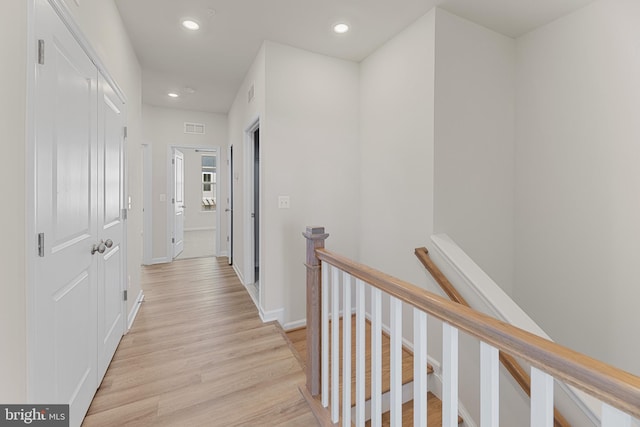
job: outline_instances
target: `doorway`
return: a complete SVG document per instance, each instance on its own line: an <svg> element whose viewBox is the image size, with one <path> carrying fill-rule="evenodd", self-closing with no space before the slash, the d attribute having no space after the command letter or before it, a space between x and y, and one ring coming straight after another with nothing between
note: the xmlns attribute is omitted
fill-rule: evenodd
<svg viewBox="0 0 640 427"><path fill-rule="evenodd" d="M246 208L244 219L244 241L246 250L245 255L245 265L243 273L244 283L257 306L259 306L261 286L260 286L261 236L261 171L260 128L259 118L245 129L244 165L245 175L244 200Z"/></svg>
<svg viewBox="0 0 640 427"><path fill-rule="evenodd" d="M218 169L219 159L217 147L196 147L172 146L172 161L170 166L172 187L170 190L172 195L169 211L173 217L168 232L168 243L171 249L168 253L173 253L172 259L182 259L211 257L218 256L220 247L219 230L219 181Z"/></svg>

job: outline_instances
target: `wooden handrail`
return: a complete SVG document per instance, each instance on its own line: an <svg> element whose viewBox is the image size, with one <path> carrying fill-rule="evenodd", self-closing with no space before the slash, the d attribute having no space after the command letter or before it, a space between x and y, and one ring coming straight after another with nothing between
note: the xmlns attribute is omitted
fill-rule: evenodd
<svg viewBox="0 0 640 427"><path fill-rule="evenodd" d="M317 258L332 265L402 301L427 313L487 343L500 350L520 358L535 367L597 398L602 401L635 417L640 417L640 378L634 375L526 331L429 292L416 286L324 249L315 249Z"/></svg>
<svg viewBox="0 0 640 427"><path fill-rule="evenodd" d="M470 308L471 306L462 296L430 257L427 248L422 247L415 249L414 253L442 289L449 297L452 301ZM501 363L516 381L525 393L529 396L531 395L531 380L529 375L517 361L515 358L501 350L499 355ZM554 427L571 427L571 425L561 413L554 407Z"/></svg>

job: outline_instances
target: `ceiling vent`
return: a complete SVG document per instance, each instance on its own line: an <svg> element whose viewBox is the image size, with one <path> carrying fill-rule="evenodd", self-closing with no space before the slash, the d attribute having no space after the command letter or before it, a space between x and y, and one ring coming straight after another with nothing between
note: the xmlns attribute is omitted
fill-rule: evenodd
<svg viewBox="0 0 640 427"><path fill-rule="evenodd" d="M191 123L185 122L184 125L184 133L189 134L193 134L204 135L205 133L205 125L200 123Z"/></svg>

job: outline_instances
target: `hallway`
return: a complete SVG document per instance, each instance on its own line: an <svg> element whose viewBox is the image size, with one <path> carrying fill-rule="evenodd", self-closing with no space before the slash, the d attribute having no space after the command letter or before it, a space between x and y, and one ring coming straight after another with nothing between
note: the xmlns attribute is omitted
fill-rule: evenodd
<svg viewBox="0 0 640 427"><path fill-rule="evenodd" d="M263 425L316 426L315 418L298 390L298 385L304 384L304 375L278 325L262 323L249 296L224 258L200 258L142 268L142 279L145 299L131 331L123 338L85 419L83 426L201 426Z"/></svg>

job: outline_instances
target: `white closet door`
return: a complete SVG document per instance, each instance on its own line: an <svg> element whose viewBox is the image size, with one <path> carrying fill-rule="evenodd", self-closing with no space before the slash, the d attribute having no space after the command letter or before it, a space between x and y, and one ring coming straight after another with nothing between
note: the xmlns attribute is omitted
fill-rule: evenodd
<svg viewBox="0 0 640 427"><path fill-rule="evenodd" d="M58 403L69 403L71 426L79 425L97 388L97 326L96 317L97 261L92 249L98 235L97 208L97 101L97 69L46 1L38 0L36 8L36 35L45 45L44 64L37 64L35 94L36 122L36 228L43 237L43 248L37 262L30 331L35 348L30 348L30 396L35 402Z"/></svg>
<svg viewBox="0 0 640 427"><path fill-rule="evenodd" d="M122 214L124 206L124 126L125 122L124 104L104 78L100 75L98 89L98 238L103 244L104 253L96 254L98 262L98 382L102 380L126 327L125 316L126 311L123 296L125 277L125 222Z"/></svg>

